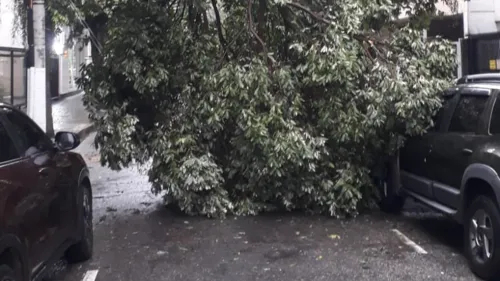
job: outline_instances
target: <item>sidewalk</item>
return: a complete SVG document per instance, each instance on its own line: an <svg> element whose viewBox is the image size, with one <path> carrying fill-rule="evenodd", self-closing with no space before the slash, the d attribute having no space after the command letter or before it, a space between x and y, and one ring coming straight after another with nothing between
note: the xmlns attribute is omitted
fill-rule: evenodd
<svg viewBox="0 0 500 281"><path fill-rule="evenodd" d="M88 118L88 114L83 104L82 98L84 93L81 93L76 95L53 101L52 108L53 123L55 132L62 131L70 131L79 134L80 138L83 139L87 137L94 129L93 125Z"/></svg>

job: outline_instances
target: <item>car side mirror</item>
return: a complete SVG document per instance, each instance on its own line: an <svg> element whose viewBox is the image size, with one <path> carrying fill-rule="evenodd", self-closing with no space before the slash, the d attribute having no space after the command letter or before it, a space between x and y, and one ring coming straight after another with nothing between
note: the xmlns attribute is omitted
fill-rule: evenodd
<svg viewBox="0 0 500 281"><path fill-rule="evenodd" d="M80 142L80 139L78 135L74 133L62 131L55 134L55 143L60 151L68 151L73 149L79 146Z"/></svg>

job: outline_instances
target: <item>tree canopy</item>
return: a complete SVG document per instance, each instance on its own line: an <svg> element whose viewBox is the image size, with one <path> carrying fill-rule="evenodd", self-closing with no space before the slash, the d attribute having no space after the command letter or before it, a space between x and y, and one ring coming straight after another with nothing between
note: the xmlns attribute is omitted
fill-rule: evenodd
<svg viewBox="0 0 500 281"><path fill-rule="evenodd" d="M75 35L88 26L93 44L93 63L82 68L83 78L79 82L86 92L85 103L97 128L96 143L100 148L102 164L118 169L137 163L149 165L148 172L153 192L163 195L168 204L177 204L185 213L212 216L231 214L252 214L277 208L299 209L339 216L356 214L361 207L370 206L376 195L370 179L370 172L384 156L393 153L407 137L424 133L431 124L431 118L441 104L439 92L449 85L455 70L455 53L452 43L437 39L426 41L419 30L423 16L434 12L435 0L301 0L221 0L85 0L84 4L58 5L56 0L51 0L53 9L69 23L75 23ZM392 21L406 9L413 19L408 27L396 28Z"/></svg>

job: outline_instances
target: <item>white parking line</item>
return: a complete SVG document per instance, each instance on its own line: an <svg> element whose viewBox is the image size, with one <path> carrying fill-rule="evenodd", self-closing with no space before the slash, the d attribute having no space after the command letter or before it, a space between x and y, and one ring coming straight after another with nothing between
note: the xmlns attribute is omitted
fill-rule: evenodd
<svg viewBox="0 0 500 281"><path fill-rule="evenodd" d="M90 270L86 272L83 278L83 281L95 281L98 273L98 270Z"/></svg>
<svg viewBox="0 0 500 281"><path fill-rule="evenodd" d="M398 230L396 229L392 229L392 230L401 241L406 245L410 247L418 253L421 254L427 254L427 252L421 247Z"/></svg>

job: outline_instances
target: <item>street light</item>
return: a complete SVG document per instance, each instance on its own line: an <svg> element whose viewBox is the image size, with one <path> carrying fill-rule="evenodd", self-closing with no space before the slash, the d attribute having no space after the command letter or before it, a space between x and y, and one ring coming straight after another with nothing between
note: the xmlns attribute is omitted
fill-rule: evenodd
<svg viewBox="0 0 500 281"><path fill-rule="evenodd" d="M53 43L52 48L54 54L57 55L58 67L58 95L60 95L63 91L63 80L64 82L63 73L63 57L65 46L64 41L65 35L64 37L64 32L61 31L55 35Z"/></svg>
<svg viewBox="0 0 500 281"><path fill-rule="evenodd" d="M52 47L53 51L56 55L61 56L63 54L64 50L64 45L59 42L54 42Z"/></svg>
<svg viewBox="0 0 500 281"><path fill-rule="evenodd" d="M63 54L64 50L64 34L62 31L55 36L52 48L54 53L59 56L60 56Z"/></svg>

